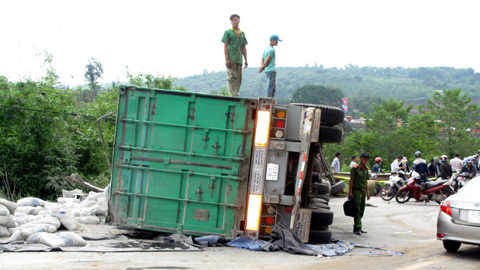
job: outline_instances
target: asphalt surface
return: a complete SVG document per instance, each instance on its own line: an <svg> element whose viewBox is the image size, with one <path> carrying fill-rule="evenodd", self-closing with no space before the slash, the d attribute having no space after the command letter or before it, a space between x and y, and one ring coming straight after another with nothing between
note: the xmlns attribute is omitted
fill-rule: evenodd
<svg viewBox="0 0 480 270"><path fill-rule="evenodd" d="M332 198L330 205L335 214L334 222L330 229L336 239L355 242L360 246L343 256L331 257L320 257L288 254L284 252L257 252L226 247L206 248L202 251L188 252L121 252L113 253L91 252L50 252L0 253L0 269L127 269L131 270L150 269L357 269L480 269L480 247L463 244L458 253L450 254L445 251L441 242L435 239L436 231L436 220L439 209L438 204L431 202L426 204L411 202L401 205L394 201L386 202L375 196L369 202L372 206L367 207L363 221L364 229L369 232L360 236L352 234L353 220L343 215L342 205L346 198Z"/></svg>

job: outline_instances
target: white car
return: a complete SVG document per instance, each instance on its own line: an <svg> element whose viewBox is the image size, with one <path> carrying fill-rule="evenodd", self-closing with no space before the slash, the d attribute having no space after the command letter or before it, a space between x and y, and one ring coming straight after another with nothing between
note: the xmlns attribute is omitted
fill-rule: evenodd
<svg viewBox="0 0 480 270"><path fill-rule="evenodd" d="M457 252L462 243L477 245L480 245L480 177L476 177L471 180L456 194L449 197L444 201L441 204L440 210L437 221L437 239L443 241L443 244L446 250L450 252Z"/></svg>

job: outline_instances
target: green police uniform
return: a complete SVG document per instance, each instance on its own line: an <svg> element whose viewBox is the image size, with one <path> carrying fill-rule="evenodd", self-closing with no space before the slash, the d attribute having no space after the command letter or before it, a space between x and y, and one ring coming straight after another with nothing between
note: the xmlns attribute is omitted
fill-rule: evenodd
<svg viewBox="0 0 480 270"><path fill-rule="evenodd" d="M354 223L354 228L362 230L362 218L364 214L365 206L366 202L367 188L368 188L367 181L369 178L369 170L367 167L361 168L358 164L351 169L350 175L353 180L352 194L353 193L354 200L357 206L358 212L357 218L355 218Z"/></svg>

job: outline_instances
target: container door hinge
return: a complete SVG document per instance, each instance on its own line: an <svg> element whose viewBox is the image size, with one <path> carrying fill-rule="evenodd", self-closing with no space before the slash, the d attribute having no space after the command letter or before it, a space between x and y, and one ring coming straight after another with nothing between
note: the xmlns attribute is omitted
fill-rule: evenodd
<svg viewBox="0 0 480 270"><path fill-rule="evenodd" d="M221 147L218 143L218 137L216 137L216 141L214 145L212 145L212 146L214 150L214 156L218 156L218 149Z"/></svg>
<svg viewBox="0 0 480 270"><path fill-rule="evenodd" d="M216 186L215 187L215 182L216 178L215 177L211 177L211 182L209 186L208 186L210 190L211 197L213 196L213 192Z"/></svg>
<svg viewBox="0 0 480 270"><path fill-rule="evenodd" d="M199 187L196 191L198 201L202 201L202 197L201 199L203 192L201 188L201 182L199 182Z"/></svg>

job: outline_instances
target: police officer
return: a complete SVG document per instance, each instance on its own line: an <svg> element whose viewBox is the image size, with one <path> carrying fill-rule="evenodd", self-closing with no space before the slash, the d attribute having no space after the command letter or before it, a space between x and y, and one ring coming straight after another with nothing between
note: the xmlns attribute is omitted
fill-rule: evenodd
<svg viewBox="0 0 480 270"><path fill-rule="evenodd" d="M365 152L360 155L360 164L355 166L351 169L350 176L349 193L349 197L353 197L358 209L357 217L354 220L354 227L353 232L358 235L368 232L362 230L362 216L363 218L366 203L365 196L369 201L370 197L367 182L369 178L369 170L366 165L368 163L370 156Z"/></svg>

